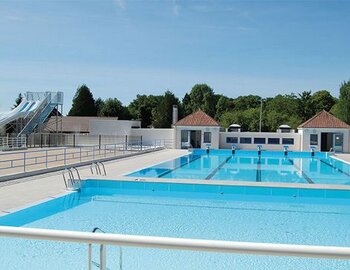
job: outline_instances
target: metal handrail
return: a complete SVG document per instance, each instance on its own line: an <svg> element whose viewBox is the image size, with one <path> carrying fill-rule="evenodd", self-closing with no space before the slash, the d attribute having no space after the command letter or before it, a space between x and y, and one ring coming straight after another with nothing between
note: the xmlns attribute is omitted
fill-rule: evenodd
<svg viewBox="0 0 350 270"><path fill-rule="evenodd" d="M350 259L350 247L325 246L300 245L248 242L194 239L163 237L132 235L114 234L107 233L103 234L97 234L89 232L68 231L30 228L18 227L0 226L0 236L5 237L11 237L31 239L93 244L136 247L147 248L171 249L227 253L233 253L278 256L287 256L317 258Z"/></svg>

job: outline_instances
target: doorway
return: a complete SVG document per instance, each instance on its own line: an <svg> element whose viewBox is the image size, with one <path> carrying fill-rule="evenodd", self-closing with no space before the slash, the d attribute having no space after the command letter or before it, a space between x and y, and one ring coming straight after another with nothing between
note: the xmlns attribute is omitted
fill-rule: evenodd
<svg viewBox="0 0 350 270"><path fill-rule="evenodd" d="M321 133L321 151L326 152L330 151L331 148L333 148L333 133Z"/></svg>
<svg viewBox="0 0 350 270"><path fill-rule="evenodd" d="M181 133L181 147L182 149L186 149L190 147L195 148L201 148L201 130L182 130Z"/></svg>
<svg viewBox="0 0 350 270"><path fill-rule="evenodd" d="M190 133L190 143L193 148L201 148L201 131L199 130L191 130Z"/></svg>

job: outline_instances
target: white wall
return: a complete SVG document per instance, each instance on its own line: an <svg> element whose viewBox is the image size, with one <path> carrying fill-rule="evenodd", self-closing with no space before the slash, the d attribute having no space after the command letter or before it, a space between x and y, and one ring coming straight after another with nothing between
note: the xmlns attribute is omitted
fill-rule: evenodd
<svg viewBox="0 0 350 270"><path fill-rule="evenodd" d="M172 148L174 148L174 129L170 128L166 129L158 128L134 128L136 129L131 129L131 131L130 135L133 136L142 136L142 140L144 143L151 142L157 140L161 141L165 143L167 147Z"/></svg>
<svg viewBox="0 0 350 270"><path fill-rule="evenodd" d="M126 135L130 135L132 127L141 127L141 121L116 120L100 119L93 119L95 120L90 120L90 134L93 135L115 135L119 136Z"/></svg>
<svg viewBox="0 0 350 270"><path fill-rule="evenodd" d="M349 153L350 151L350 146L349 142L350 138L350 130L348 129L343 129L331 128L333 129L327 128L303 128L298 131L302 138L301 151L310 151L310 134L317 134L318 136L318 145L313 145L313 147L316 147L316 151L320 151L321 149L321 133L342 133L343 135L343 152Z"/></svg>
<svg viewBox="0 0 350 270"><path fill-rule="evenodd" d="M282 151L283 149L282 138L294 138L294 145L288 145L289 150L294 151L300 151L300 145L301 135L298 133L286 133L264 132L220 132L220 149L231 149L233 143L227 143L226 140L227 137L237 137L239 142L235 143L238 149L242 149L253 150L257 149L258 144L254 144L254 138L265 138L266 142L265 144L261 144L263 149L268 150L277 150ZM240 144L240 137L247 137L251 138L251 144ZM280 138L280 144L268 144L268 138Z"/></svg>
<svg viewBox="0 0 350 270"><path fill-rule="evenodd" d="M200 130L201 132L201 148L205 149L207 147L207 143L204 143L204 132L211 132L211 141L210 148L215 149L219 149L219 142L220 138L219 135L220 127L211 127L191 126L176 126L175 129L175 143L176 141L175 148L180 149L181 149L181 131L184 130L189 130L187 131L194 130Z"/></svg>

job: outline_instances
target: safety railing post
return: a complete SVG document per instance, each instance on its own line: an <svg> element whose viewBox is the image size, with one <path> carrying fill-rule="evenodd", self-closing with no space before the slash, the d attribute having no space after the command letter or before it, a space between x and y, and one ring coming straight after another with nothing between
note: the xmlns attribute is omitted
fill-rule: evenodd
<svg viewBox="0 0 350 270"><path fill-rule="evenodd" d="M100 270L106 270L106 249L105 245L101 244L100 247Z"/></svg>
<svg viewBox="0 0 350 270"><path fill-rule="evenodd" d="M90 242L88 245L88 270L92 270L92 245Z"/></svg>
<svg viewBox="0 0 350 270"><path fill-rule="evenodd" d="M80 155L80 162L82 162L82 148L80 146L79 150L80 149L79 153Z"/></svg>
<svg viewBox="0 0 350 270"><path fill-rule="evenodd" d="M140 142L140 149L142 152L142 149L143 139L141 135Z"/></svg>
<svg viewBox="0 0 350 270"><path fill-rule="evenodd" d="M48 168L48 150L46 150L46 159L45 157L46 168Z"/></svg>
<svg viewBox="0 0 350 270"><path fill-rule="evenodd" d="M67 163L66 151L66 148L64 148L64 163L65 167Z"/></svg>
<svg viewBox="0 0 350 270"><path fill-rule="evenodd" d="M95 160L95 146L93 146L93 155L92 159Z"/></svg>
<svg viewBox="0 0 350 270"><path fill-rule="evenodd" d="M25 173L26 171L26 152L24 152L23 159L23 166L24 168L23 169Z"/></svg>
<svg viewBox="0 0 350 270"><path fill-rule="evenodd" d="M106 143L104 146L104 158L106 158Z"/></svg>

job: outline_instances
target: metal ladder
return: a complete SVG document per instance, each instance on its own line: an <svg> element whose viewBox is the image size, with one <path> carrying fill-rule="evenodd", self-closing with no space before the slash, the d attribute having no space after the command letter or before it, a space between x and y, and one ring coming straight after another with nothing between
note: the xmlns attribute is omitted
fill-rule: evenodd
<svg viewBox="0 0 350 270"><path fill-rule="evenodd" d="M104 165L103 162L95 162L91 164L90 167L91 174L94 174L94 170L95 168L96 175L101 175L106 176L106 170ZM102 171L101 169L102 167Z"/></svg>
<svg viewBox="0 0 350 270"><path fill-rule="evenodd" d="M62 174L65 186L67 190L79 190L81 186L81 179L80 174L77 168L75 167L70 167L72 168L67 168L64 170L63 170ZM75 178L74 173L75 171L77 178Z"/></svg>
<svg viewBox="0 0 350 270"><path fill-rule="evenodd" d="M100 262L98 263L92 260L92 245L93 244L89 243L88 248L88 270L92 270L92 269L93 264L95 266L101 270L110 270L106 265L106 248L104 244L101 244L100 247ZM122 264L122 247L119 247L119 270L121 270L123 269ZM105 233L103 230L97 227L95 227L92 231L92 233L96 233L100 232L101 233Z"/></svg>

